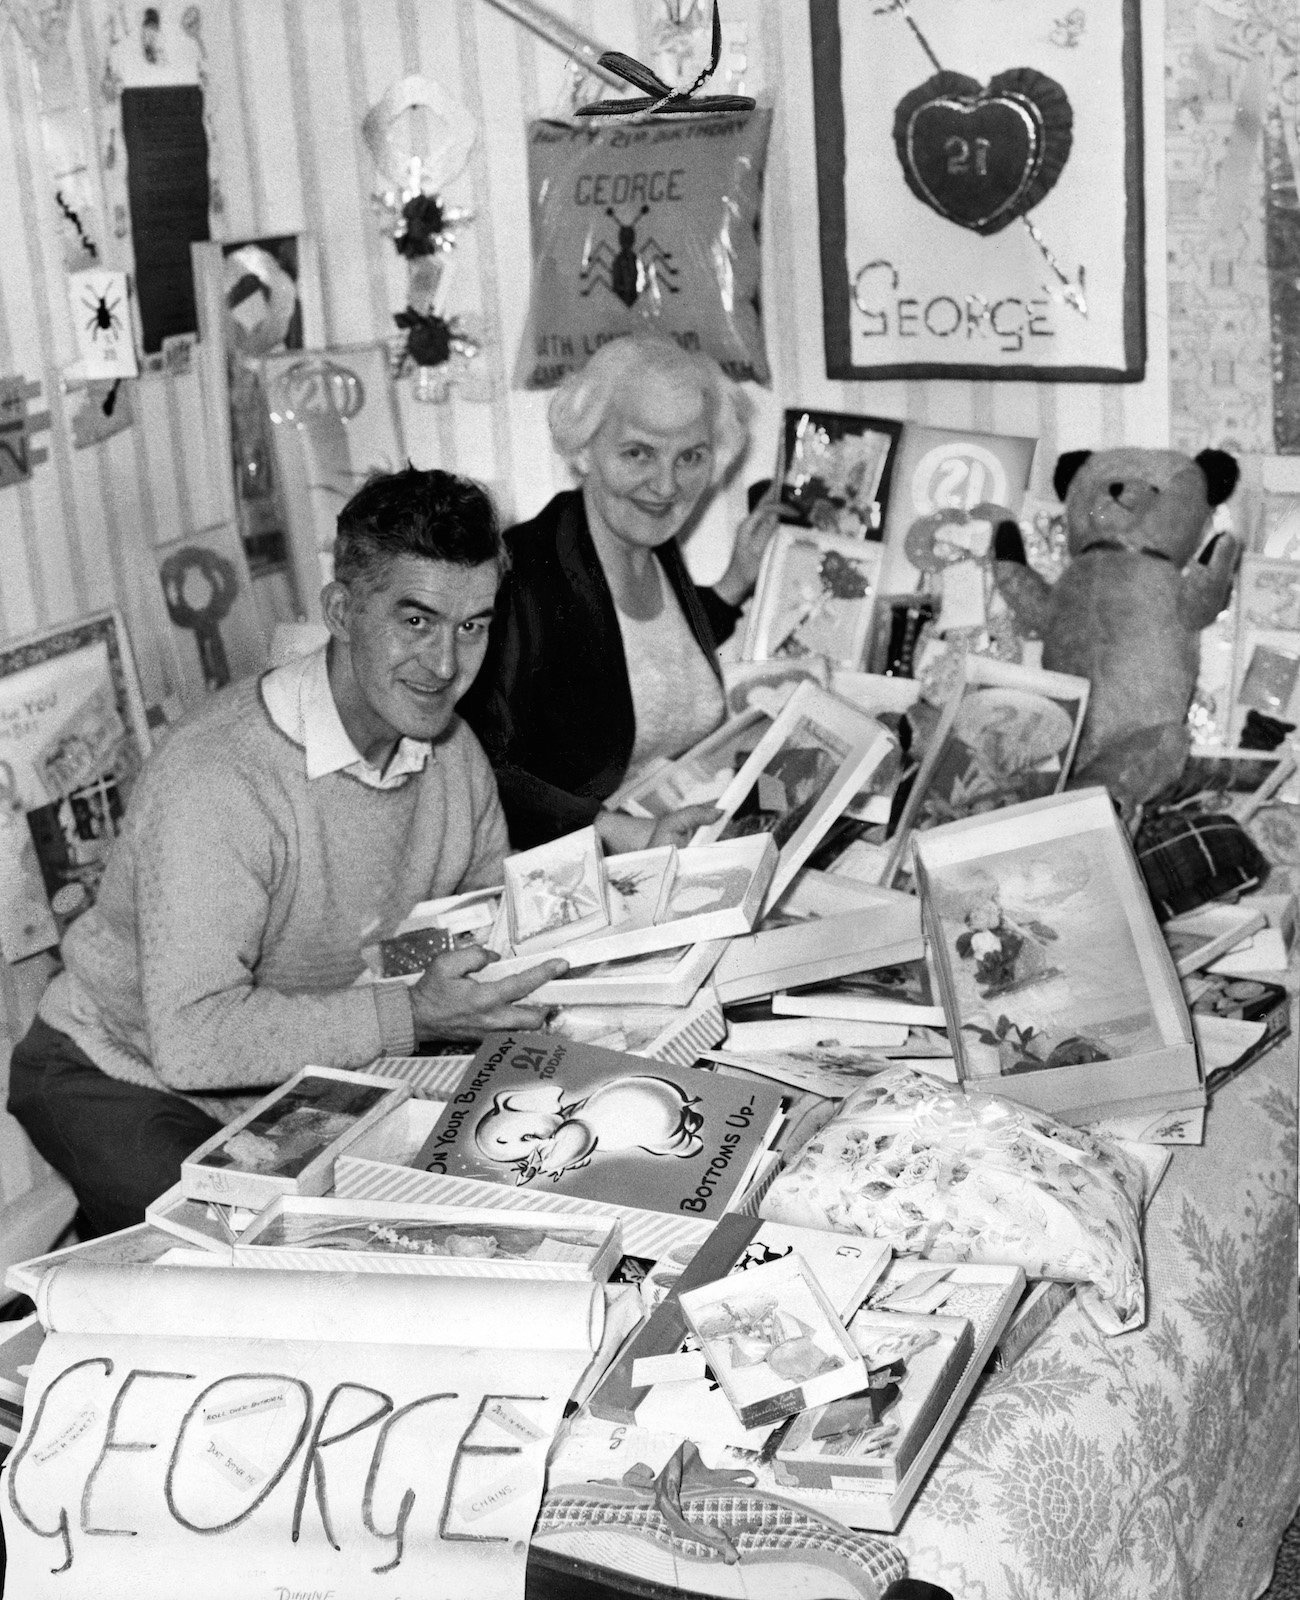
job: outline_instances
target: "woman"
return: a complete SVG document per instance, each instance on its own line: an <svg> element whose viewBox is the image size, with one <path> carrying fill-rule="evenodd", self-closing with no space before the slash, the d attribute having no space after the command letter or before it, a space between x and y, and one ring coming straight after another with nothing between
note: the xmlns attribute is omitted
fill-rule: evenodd
<svg viewBox="0 0 1300 1600"><path fill-rule="evenodd" d="M487 659L458 709L480 737L495 770L513 845L523 849L593 823L607 849L625 851L653 844L688 842L695 828L715 814L712 807L693 806L651 823L605 808L606 797L659 759L676 757L718 726L726 711L715 647L732 633L777 518L774 505L762 504L739 526L728 571L713 589L696 589L688 575L675 537L746 446L748 404L711 359L654 336L632 336L607 343L555 392L548 412L553 441L580 480L580 488L556 495L538 516L506 533L511 566L499 592Z"/></svg>

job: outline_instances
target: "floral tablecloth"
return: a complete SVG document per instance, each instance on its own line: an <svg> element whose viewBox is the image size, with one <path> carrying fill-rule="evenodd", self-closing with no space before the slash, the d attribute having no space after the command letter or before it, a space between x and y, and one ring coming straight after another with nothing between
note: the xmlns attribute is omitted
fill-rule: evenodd
<svg viewBox="0 0 1300 1600"><path fill-rule="evenodd" d="M1149 1317L1140 1332L1104 1340L1073 1303L1010 1371L985 1380L899 1533L912 1576L941 1584L962 1600L1253 1600L1267 1585L1277 1544L1300 1499L1300 1363L1297 1345L1297 1054L1295 1035L1217 1094L1208 1113L1205 1146L1177 1149L1148 1215L1146 1233Z"/></svg>

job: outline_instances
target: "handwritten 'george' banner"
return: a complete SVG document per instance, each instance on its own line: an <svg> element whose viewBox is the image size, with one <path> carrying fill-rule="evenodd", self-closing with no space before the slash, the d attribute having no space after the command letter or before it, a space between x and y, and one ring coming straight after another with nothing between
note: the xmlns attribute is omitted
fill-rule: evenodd
<svg viewBox="0 0 1300 1600"><path fill-rule="evenodd" d="M23 1432L0 1480L11 1592L31 1600L130 1597L134 1600L225 1600L229 1596L347 1595L350 1600L400 1600L401 1596L522 1600L529 1538L543 1487L545 1457L565 1401L599 1341L604 1305L599 1287L588 1283L356 1278L337 1274L247 1273L216 1267L69 1267L54 1268L41 1283L37 1309L50 1332L29 1380Z"/></svg>

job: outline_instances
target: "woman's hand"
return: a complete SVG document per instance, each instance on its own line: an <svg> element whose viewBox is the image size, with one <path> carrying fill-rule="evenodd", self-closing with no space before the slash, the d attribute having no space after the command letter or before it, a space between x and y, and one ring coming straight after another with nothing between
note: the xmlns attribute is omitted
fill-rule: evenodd
<svg viewBox="0 0 1300 1600"><path fill-rule="evenodd" d="M641 819L606 809L599 812L594 824L607 854L618 854L665 845L688 846L698 828L717 821L720 813L712 803L685 807L657 819Z"/></svg>
<svg viewBox="0 0 1300 1600"><path fill-rule="evenodd" d="M655 823L649 842L650 847L672 845L682 848L689 845L698 828L717 822L720 814L715 804L709 803L688 806L666 815Z"/></svg>
<svg viewBox="0 0 1300 1600"><path fill-rule="evenodd" d="M714 588L719 597L731 605L739 607L752 591L756 583L762 558L778 524L778 504L782 479L778 474L753 510L737 527L730 563L726 571Z"/></svg>
<svg viewBox="0 0 1300 1600"><path fill-rule="evenodd" d="M514 976L495 982L478 981L469 976L498 958L477 946L438 955L411 989L412 1008L417 1039L480 1039L487 1033L497 1031L538 1031L544 1027L549 1006L539 1004L517 1004L543 983L567 974L568 963L560 959L550 960Z"/></svg>
<svg viewBox="0 0 1300 1600"><path fill-rule="evenodd" d="M598 812L594 822L597 834L606 854L621 854L638 850L648 847L655 825L653 819L633 817L622 812L605 808Z"/></svg>

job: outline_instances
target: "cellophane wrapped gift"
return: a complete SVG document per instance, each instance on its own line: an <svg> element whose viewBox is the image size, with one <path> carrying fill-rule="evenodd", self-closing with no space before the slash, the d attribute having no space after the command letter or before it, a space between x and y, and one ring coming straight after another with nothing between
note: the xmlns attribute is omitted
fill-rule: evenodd
<svg viewBox="0 0 1300 1600"><path fill-rule="evenodd" d="M1141 1222L1147 1179L1143 1168L1113 1143L1018 1104L987 1094L970 1096L946 1083L902 1068L884 1072L845 1100L839 1112L789 1161L762 1202L761 1215L779 1222L867 1236L939 1262L1020 1264L1028 1276L1076 1281L1081 1306L1103 1333L1117 1334L1141 1327L1146 1317Z"/></svg>

